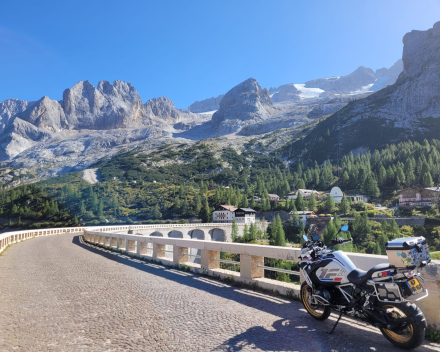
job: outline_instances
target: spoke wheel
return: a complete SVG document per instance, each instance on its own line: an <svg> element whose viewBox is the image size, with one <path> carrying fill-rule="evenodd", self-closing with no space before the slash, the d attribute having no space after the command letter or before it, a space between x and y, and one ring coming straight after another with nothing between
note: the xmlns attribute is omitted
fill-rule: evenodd
<svg viewBox="0 0 440 352"><path fill-rule="evenodd" d="M423 341L426 328L426 321L422 312L416 305L408 303L383 303L379 305L386 313L391 320L405 318L411 319L410 324L401 330L392 330L381 328L380 329L385 338L387 338L393 345L406 349L412 349L418 347Z"/></svg>
<svg viewBox="0 0 440 352"><path fill-rule="evenodd" d="M397 333L387 329L382 330L392 339L399 343L406 343L410 341L412 337L414 332L412 324ZM394 306L389 305L382 308L388 313L386 314L394 319L404 318L408 316L402 311L398 308Z"/></svg>
<svg viewBox="0 0 440 352"><path fill-rule="evenodd" d="M330 307L322 304L317 301L312 295L312 293L307 291L308 287L309 287L305 281L301 286L301 300L304 306L307 311L314 319L319 320L323 320L327 319L330 314Z"/></svg>

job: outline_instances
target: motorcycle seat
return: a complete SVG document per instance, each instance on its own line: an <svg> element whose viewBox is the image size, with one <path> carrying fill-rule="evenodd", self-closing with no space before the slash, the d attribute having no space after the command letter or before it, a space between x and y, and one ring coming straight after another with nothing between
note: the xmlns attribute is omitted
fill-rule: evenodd
<svg viewBox="0 0 440 352"><path fill-rule="evenodd" d="M352 283L356 285L364 285L367 281L367 280L371 279L373 273L386 270L390 268L390 264L384 263L377 265L370 269L371 270L366 271L359 269L355 269L348 274L347 279Z"/></svg>

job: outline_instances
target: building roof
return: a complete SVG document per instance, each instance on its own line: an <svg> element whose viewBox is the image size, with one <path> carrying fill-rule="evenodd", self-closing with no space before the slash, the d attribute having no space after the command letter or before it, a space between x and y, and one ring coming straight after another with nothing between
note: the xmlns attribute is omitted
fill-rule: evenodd
<svg viewBox="0 0 440 352"><path fill-rule="evenodd" d="M399 194L405 191L412 190L419 191L423 190L427 190L436 192L440 192L440 186L436 186L438 187L413 187L407 188L400 190L397 191L397 194Z"/></svg>
<svg viewBox="0 0 440 352"><path fill-rule="evenodd" d="M256 213L256 211L250 208L237 208L236 211L241 211L239 210L247 212L252 212Z"/></svg>
<svg viewBox="0 0 440 352"><path fill-rule="evenodd" d="M226 210L233 212L237 209L237 207L230 205L222 205L218 206L221 207L225 209Z"/></svg>
<svg viewBox="0 0 440 352"><path fill-rule="evenodd" d="M269 197L280 197L276 194L268 194Z"/></svg>
<svg viewBox="0 0 440 352"><path fill-rule="evenodd" d="M319 193L319 192L315 190L303 189L298 189L297 191L291 192L287 195L295 195L299 192L303 194L307 194L311 193L309 194L315 193L315 194Z"/></svg>
<svg viewBox="0 0 440 352"><path fill-rule="evenodd" d="M295 214L302 215L307 215L316 214L312 211L291 211L290 214L297 213Z"/></svg>

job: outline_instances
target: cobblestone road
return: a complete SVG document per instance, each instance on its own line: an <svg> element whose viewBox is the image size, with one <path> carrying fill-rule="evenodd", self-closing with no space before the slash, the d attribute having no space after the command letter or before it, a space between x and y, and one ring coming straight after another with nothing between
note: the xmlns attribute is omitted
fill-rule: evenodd
<svg viewBox="0 0 440 352"><path fill-rule="evenodd" d="M333 336L326 334L336 318L320 323L308 316L300 303L253 291L231 287L215 280L143 262L81 244L76 235L67 234L35 239L11 246L0 257L0 351L252 351L260 350L281 351L395 351L392 345L376 330L343 319ZM426 343L419 351L440 351L440 345Z"/></svg>

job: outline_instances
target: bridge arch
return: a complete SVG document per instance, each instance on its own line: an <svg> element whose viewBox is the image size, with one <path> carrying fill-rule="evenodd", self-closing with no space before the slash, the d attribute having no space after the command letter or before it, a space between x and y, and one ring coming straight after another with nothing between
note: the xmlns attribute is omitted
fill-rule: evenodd
<svg viewBox="0 0 440 352"><path fill-rule="evenodd" d="M214 228L209 231L209 235L210 235L212 241L218 241L222 242L226 241L226 234L224 230L219 228Z"/></svg>
<svg viewBox="0 0 440 352"><path fill-rule="evenodd" d="M164 237L164 236L161 232L157 231L154 231L154 232L149 235L151 236Z"/></svg>
<svg viewBox="0 0 440 352"><path fill-rule="evenodd" d="M188 238L200 240L205 240L205 232L203 230L199 229L193 229L188 231Z"/></svg>
<svg viewBox="0 0 440 352"><path fill-rule="evenodd" d="M183 233L181 231L175 230L170 230L172 231L168 232L168 237L171 238L183 238Z"/></svg>

